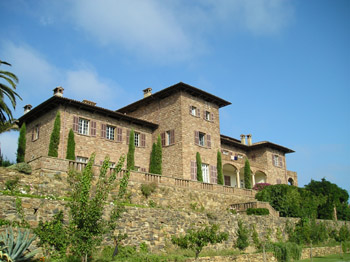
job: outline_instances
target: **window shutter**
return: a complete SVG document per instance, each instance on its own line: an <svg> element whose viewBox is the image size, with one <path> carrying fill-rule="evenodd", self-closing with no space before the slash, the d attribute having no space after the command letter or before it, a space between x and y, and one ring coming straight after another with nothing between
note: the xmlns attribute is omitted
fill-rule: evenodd
<svg viewBox="0 0 350 262"><path fill-rule="evenodd" d="M162 132L161 135L161 142L162 146L165 146L166 144L165 136L165 132Z"/></svg>
<svg viewBox="0 0 350 262"><path fill-rule="evenodd" d="M122 128L118 128L117 126L117 142L122 142Z"/></svg>
<svg viewBox="0 0 350 262"><path fill-rule="evenodd" d="M175 133L174 129L172 130L170 130L170 145L176 144L175 143Z"/></svg>
<svg viewBox="0 0 350 262"><path fill-rule="evenodd" d="M217 184L217 171L216 166L211 166L211 170L210 174L211 178L211 183L213 184Z"/></svg>
<svg viewBox="0 0 350 262"><path fill-rule="evenodd" d="M91 128L90 132L91 136L96 136L96 122L95 121L91 121Z"/></svg>
<svg viewBox="0 0 350 262"><path fill-rule="evenodd" d="M141 147L145 147L146 145L146 135L142 133L141 134Z"/></svg>
<svg viewBox="0 0 350 262"><path fill-rule="evenodd" d="M38 124L37 129L37 139L39 139L40 131L40 126Z"/></svg>
<svg viewBox="0 0 350 262"><path fill-rule="evenodd" d="M31 131L32 133L32 141L34 141L34 129L33 127Z"/></svg>
<svg viewBox="0 0 350 262"><path fill-rule="evenodd" d="M198 118L199 116L200 118L200 109L197 108L196 113Z"/></svg>
<svg viewBox="0 0 350 262"><path fill-rule="evenodd" d="M73 116L73 130L74 132L78 132L79 124L79 118L75 116Z"/></svg>
<svg viewBox="0 0 350 262"><path fill-rule="evenodd" d="M142 172L146 172L146 168L142 167L141 167L140 171Z"/></svg>
<svg viewBox="0 0 350 262"><path fill-rule="evenodd" d="M190 104L189 109L189 114L192 115L192 106Z"/></svg>
<svg viewBox="0 0 350 262"><path fill-rule="evenodd" d="M191 161L191 180L197 181L197 168L196 163L195 161Z"/></svg>
<svg viewBox="0 0 350 262"><path fill-rule="evenodd" d="M274 155L272 153L272 163L275 167Z"/></svg>
<svg viewBox="0 0 350 262"><path fill-rule="evenodd" d="M230 150L229 155L230 156L232 156L232 152Z"/></svg>
<svg viewBox="0 0 350 262"><path fill-rule="evenodd" d="M207 135L207 147L210 148L211 148L211 137L208 133Z"/></svg>
<svg viewBox="0 0 350 262"><path fill-rule="evenodd" d="M206 120L206 112L207 111L203 110L203 119Z"/></svg>
<svg viewBox="0 0 350 262"><path fill-rule="evenodd" d="M283 167L282 157L279 157L279 166L282 167Z"/></svg>
<svg viewBox="0 0 350 262"><path fill-rule="evenodd" d="M211 119L209 120L214 121L214 115L215 114L211 113Z"/></svg>
<svg viewBox="0 0 350 262"><path fill-rule="evenodd" d="M195 133L195 144L198 145L199 145L199 131L195 131L194 135Z"/></svg>
<svg viewBox="0 0 350 262"><path fill-rule="evenodd" d="M101 124L101 136L102 138L106 138L106 125L105 124Z"/></svg>
<svg viewBox="0 0 350 262"><path fill-rule="evenodd" d="M126 133L126 144L128 145L129 144L130 130L127 130Z"/></svg>

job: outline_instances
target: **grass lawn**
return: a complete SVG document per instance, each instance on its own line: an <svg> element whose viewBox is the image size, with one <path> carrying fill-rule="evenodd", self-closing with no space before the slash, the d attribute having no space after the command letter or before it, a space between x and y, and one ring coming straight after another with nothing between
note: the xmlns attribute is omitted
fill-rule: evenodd
<svg viewBox="0 0 350 262"><path fill-rule="evenodd" d="M313 262L350 262L350 255L348 252L346 255L345 253L342 259L340 254L331 255L324 257L315 257L313 258ZM302 260L297 261L299 262L307 262L312 261L309 259L306 259Z"/></svg>

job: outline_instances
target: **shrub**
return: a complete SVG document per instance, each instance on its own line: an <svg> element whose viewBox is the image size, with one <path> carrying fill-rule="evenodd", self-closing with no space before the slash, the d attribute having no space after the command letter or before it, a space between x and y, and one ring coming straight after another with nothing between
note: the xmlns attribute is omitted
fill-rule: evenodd
<svg viewBox="0 0 350 262"><path fill-rule="evenodd" d="M24 122L21 127L19 136L18 141L17 155L16 160L17 163L20 163L25 161L25 157L26 143L26 126Z"/></svg>
<svg viewBox="0 0 350 262"><path fill-rule="evenodd" d="M340 229L339 230L339 234L338 241L349 241L350 239L350 232L348 227L346 226L348 225L342 225Z"/></svg>
<svg viewBox="0 0 350 262"><path fill-rule="evenodd" d="M219 150L217 153L217 184L223 185L224 184L223 177L222 159L221 153Z"/></svg>
<svg viewBox="0 0 350 262"><path fill-rule="evenodd" d="M250 164L248 159L246 159L244 169L244 180L245 188L247 189L251 189L252 187L251 177L251 173Z"/></svg>
<svg viewBox="0 0 350 262"><path fill-rule="evenodd" d="M247 212L247 215L269 215L269 210L266 208L248 208L246 212Z"/></svg>
<svg viewBox="0 0 350 262"><path fill-rule="evenodd" d="M18 163L8 167L9 169L13 169L18 171L22 173L29 174L33 173L32 172L31 166L29 164L25 163L21 162L23 163Z"/></svg>
<svg viewBox="0 0 350 262"><path fill-rule="evenodd" d="M134 170L135 168L135 162L134 158L135 148L135 136L134 131L132 128L129 135L129 147L127 157L127 169L130 170Z"/></svg>
<svg viewBox="0 0 350 262"><path fill-rule="evenodd" d="M71 160L75 160L75 144L74 133L72 129L71 128L69 132L67 146L66 159Z"/></svg>
<svg viewBox="0 0 350 262"><path fill-rule="evenodd" d="M60 112L58 111L56 115L56 116L53 129L51 134L50 139L49 147L48 156L54 157L58 157L58 148L60 140L60 129L61 125L60 116Z"/></svg>
<svg viewBox="0 0 350 262"><path fill-rule="evenodd" d="M275 256L279 262L287 262L291 261L291 259L295 260L299 260L301 256L302 248L298 245L294 243L288 242L284 243L281 242L277 243L273 243L273 252Z"/></svg>
<svg viewBox="0 0 350 262"><path fill-rule="evenodd" d="M272 185L268 183L258 183L254 185L253 190L261 191L262 190L266 187Z"/></svg>
<svg viewBox="0 0 350 262"><path fill-rule="evenodd" d="M202 164L201 157L199 152L197 152L196 155L197 172L197 181L203 182L202 168Z"/></svg>
<svg viewBox="0 0 350 262"><path fill-rule="evenodd" d="M145 196L147 198L156 190L157 186L157 184L153 182L154 183L145 184L141 184L141 191L144 197Z"/></svg>
<svg viewBox="0 0 350 262"><path fill-rule="evenodd" d="M237 210L235 209L228 209L228 211L232 214L237 214Z"/></svg>
<svg viewBox="0 0 350 262"><path fill-rule="evenodd" d="M236 247L240 249L240 250L244 250L245 248L249 246L249 242L248 238L249 236L249 232L247 227L242 224L244 223L240 220L238 221L238 225L237 238L238 236L236 243Z"/></svg>
<svg viewBox="0 0 350 262"><path fill-rule="evenodd" d="M5 183L5 190L8 190L12 192L15 191L18 185L20 179L19 177L15 177L14 179L7 180Z"/></svg>

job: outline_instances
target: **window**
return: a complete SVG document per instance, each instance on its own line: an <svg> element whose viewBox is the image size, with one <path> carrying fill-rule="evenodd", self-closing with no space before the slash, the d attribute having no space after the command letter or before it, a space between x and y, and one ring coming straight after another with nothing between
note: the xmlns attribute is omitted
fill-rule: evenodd
<svg viewBox="0 0 350 262"><path fill-rule="evenodd" d="M109 162L109 167L111 168L115 168L115 162Z"/></svg>
<svg viewBox="0 0 350 262"><path fill-rule="evenodd" d="M203 133L198 131L195 131L195 144L201 146L211 148L211 136L208 134Z"/></svg>
<svg viewBox="0 0 350 262"><path fill-rule="evenodd" d="M200 111L197 107L193 106L190 106L189 109L189 113L193 116L200 117Z"/></svg>
<svg viewBox="0 0 350 262"><path fill-rule="evenodd" d="M89 131L89 120L84 119L80 118L79 117L78 133L80 134L87 135L89 134L88 129Z"/></svg>
<svg viewBox="0 0 350 262"><path fill-rule="evenodd" d="M140 141L139 143L140 134L135 132L134 134L135 142L135 146L138 147L139 147Z"/></svg>
<svg viewBox="0 0 350 262"><path fill-rule="evenodd" d="M272 157L273 165L277 167L281 167L282 169L283 165L283 161L282 157L277 155L273 155Z"/></svg>
<svg viewBox="0 0 350 262"><path fill-rule="evenodd" d="M38 139L39 139L39 132L40 128L39 125L37 125L33 128L32 129L32 141L34 141Z"/></svg>
<svg viewBox="0 0 350 262"><path fill-rule="evenodd" d="M205 134L200 132L199 133L199 145L201 146L205 146Z"/></svg>
<svg viewBox="0 0 350 262"><path fill-rule="evenodd" d="M202 168L203 182L206 183L210 183L209 176L209 165L207 164L203 164L202 162Z"/></svg>
<svg viewBox="0 0 350 262"><path fill-rule="evenodd" d="M106 138L110 140L114 140L115 127L109 126L107 126L106 129Z"/></svg>
<svg viewBox="0 0 350 262"><path fill-rule="evenodd" d="M229 155L229 151L223 150L222 151L223 155Z"/></svg>
<svg viewBox="0 0 350 262"><path fill-rule="evenodd" d="M175 131L173 130L168 130L168 131L161 133L161 138L162 146L167 146L175 144Z"/></svg>

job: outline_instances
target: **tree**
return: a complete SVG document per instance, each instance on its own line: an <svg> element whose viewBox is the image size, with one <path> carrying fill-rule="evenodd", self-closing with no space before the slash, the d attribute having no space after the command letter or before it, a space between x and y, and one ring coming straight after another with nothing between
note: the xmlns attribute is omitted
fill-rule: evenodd
<svg viewBox="0 0 350 262"><path fill-rule="evenodd" d="M154 165L155 163L154 173L157 174L161 175L162 173L162 149L161 138L159 134L157 141L157 143L155 148Z"/></svg>
<svg viewBox="0 0 350 262"><path fill-rule="evenodd" d="M12 113L10 109L7 105L4 100L4 95L8 96L7 97L10 101L12 105L13 109L15 109L16 105L16 97L21 98L14 90L16 89L16 85L18 84L18 79L16 75L10 72L6 71L0 70L0 78L5 80L10 86L6 85L7 84L0 83L0 121L1 123L5 123L7 121L12 121L13 119ZM12 65L8 63L0 60L0 67L2 64L10 66Z"/></svg>
<svg viewBox="0 0 350 262"><path fill-rule="evenodd" d="M198 151L196 154L197 173L197 181L203 182L202 167L202 163L201 159L200 154Z"/></svg>
<svg viewBox="0 0 350 262"><path fill-rule="evenodd" d="M244 169L244 178L245 188L250 189L252 188L251 176L251 172L249 160L247 159L246 158Z"/></svg>
<svg viewBox="0 0 350 262"><path fill-rule="evenodd" d="M155 161L156 147L156 143L153 143L152 145L152 149L150 159L150 163L149 172L151 173L155 173L155 164L156 166Z"/></svg>
<svg viewBox="0 0 350 262"><path fill-rule="evenodd" d="M115 188L115 182L117 173L121 172L124 162L125 156L120 157L117 165L109 177L107 176L109 168L109 157L106 157L102 165L95 191L92 187L93 172L92 168L96 154L92 154L87 165L81 174L72 170L69 173L69 181L72 186L72 191L70 195L71 199L67 204L69 208L70 218L70 240L73 253L81 257L83 262L87 262L87 258L101 242L105 234L112 234L116 228L116 221L125 210L123 204L129 177L129 171L125 172L123 177L120 182L120 186L117 200L113 202L115 207L108 216L104 217L104 211L107 204L109 204L108 197L112 189Z"/></svg>
<svg viewBox="0 0 350 262"><path fill-rule="evenodd" d="M223 185L224 184L223 177L222 160L221 153L219 150L217 153L217 184Z"/></svg>
<svg viewBox="0 0 350 262"><path fill-rule="evenodd" d="M56 115L56 116L53 129L51 135L50 139L48 156L54 157L58 157L58 148L60 140L60 129L61 125L60 116L60 112L58 111Z"/></svg>
<svg viewBox="0 0 350 262"><path fill-rule="evenodd" d="M127 157L127 170L134 170L135 168L135 162L134 158L135 148L135 138L134 131L133 128L130 132L129 137L129 147Z"/></svg>
<svg viewBox="0 0 350 262"><path fill-rule="evenodd" d="M66 159L73 160L75 160L75 144L74 133L72 129L71 128L69 132L67 146Z"/></svg>
<svg viewBox="0 0 350 262"><path fill-rule="evenodd" d="M18 131L19 129L18 123L17 120L8 120L10 121L0 122L0 134L6 132L13 130L14 130Z"/></svg>
<svg viewBox="0 0 350 262"><path fill-rule="evenodd" d="M195 253L196 260L203 248L209 244L213 244L220 243L228 239L228 233L224 232L218 233L219 227L215 224L211 226L206 226L203 228L197 230L193 229L188 230L185 236L178 237L172 236L172 243L184 249L192 249Z"/></svg>
<svg viewBox="0 0 350 262"><path fill-rule="evenodd" d="M26 126L24 122L21 127L19 136L18 141L17 157L16 160L17 163L20 163L25 161L25 157L26 143Z"/></svg>
<svg viewBox="0 0 350 262"><path fill-rule="evenodd" d="M240 250L244 250L245 248L249 246L249 242L248 238L249 236L249 232L247 227L242 224L244 223L240 220L238 220L238 225L237 238L236 247L240 249Z"/></svg>

